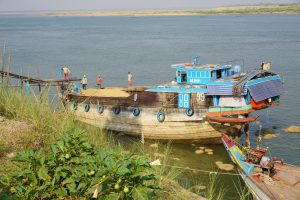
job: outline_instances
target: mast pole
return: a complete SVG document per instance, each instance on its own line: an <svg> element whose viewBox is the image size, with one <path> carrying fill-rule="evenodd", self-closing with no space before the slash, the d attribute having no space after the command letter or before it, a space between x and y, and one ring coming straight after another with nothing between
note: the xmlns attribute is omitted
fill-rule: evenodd
<svg viewBox="0 0 300 200"><path fill-rule="evenodd" d="M244 126L245 140L245 146L250 147L250 134L249 127L249 123L245 123ZM248 114L245 114L246 119L248 116Z"/></svg>
<svg viewBox="0 0 300 200"><path fill-rule="evenodd" d="M5 47L6 45L4 40L4 42L2 54L2 64L1 62L2 68L2 84L3 82L4 77L4 73L5 59Z"/></svg>

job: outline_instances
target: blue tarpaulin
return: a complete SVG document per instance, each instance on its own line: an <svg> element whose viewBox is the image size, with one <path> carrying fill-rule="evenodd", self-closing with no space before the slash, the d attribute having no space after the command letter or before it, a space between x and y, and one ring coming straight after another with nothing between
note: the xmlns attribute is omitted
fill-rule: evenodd
<svg viewBox="0 0 300 200"><path fill-rule="evenodd" d="M251 85L247 86L248 90L249 90L250 94L256 103L263 100L266 99L283 94L284 90L283 85L279 79L275 79L277 80L272 80Z"/></svg>

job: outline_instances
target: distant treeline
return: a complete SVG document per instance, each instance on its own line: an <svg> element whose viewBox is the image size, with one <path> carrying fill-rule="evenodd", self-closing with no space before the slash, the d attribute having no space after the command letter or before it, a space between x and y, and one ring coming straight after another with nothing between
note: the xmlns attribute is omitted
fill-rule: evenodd
<svg viewBox="0 0 300 200"><path fill-rule="evenodd" d="M300 4L293 4L289 5L279 5L257 6L250 6L228 7L198 10L166 10L144 11L123 11L105 12L95 11L75 12L69 11L71 12L61 12L45 13L41 15L50 16L168 16L191 15L204 15L239 14L300 14Z"/></svg>

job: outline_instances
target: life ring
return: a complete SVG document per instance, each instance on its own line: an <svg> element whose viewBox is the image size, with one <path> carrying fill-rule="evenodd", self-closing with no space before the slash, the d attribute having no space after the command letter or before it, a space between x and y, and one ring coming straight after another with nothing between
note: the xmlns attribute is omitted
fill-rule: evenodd
<svg viewBox="0 0 300 200"><path fill-rule="evenodd" d="M119 106L115 106L117 107L113 107L112 110L114 113L114 114L118 115L119 114L121 110Z"/></svg>
<svg viewBox="0 0 300 200"><path fill-rule="evenodd" d="M73 102L73 110L75 110L75 112L78 108L78 103L77 102Z"/></svg>
<svg viewBox="0 0 300 200"><path fill-rule="evenodd" d="M165 113L163 111L159 111L157 114L157 119L159 122L163 122L165 119Z"/></svg>
<svg viewBox="0 0 300 200"><path fill-rule="evenodd" d="M97 108L97 109L100 114L104 112L104 106L101 104L99 104Z"/></svg>
<svg viewBox="0 0 300 200"><path fill-rule="evenodd" d="M132 112L134 116L139 116L140 112L140 109L138 107L134 107L136 108L133 108Z"/></svg>
<svg viewBox="0 0 300 200"><path fill-rule="evenodd" d="M84 104L84 111L87 112L90 110L90 105L88 104Z"/></svg>
<svg viewBox="0 0 300 200"><path fill-rule="evenodd" d="M194 112L195 111L191 108L187 108L186 111L186 115L190 117L193 116Z"/></svg>

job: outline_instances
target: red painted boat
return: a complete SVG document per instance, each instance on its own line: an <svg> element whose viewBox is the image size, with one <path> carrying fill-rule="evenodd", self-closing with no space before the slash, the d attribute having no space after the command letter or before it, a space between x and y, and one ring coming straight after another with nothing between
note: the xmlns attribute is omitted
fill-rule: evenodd
<svg viewBox="0 0 300 200"><path fill-rule="evenodd" d="M241 118L225 117L212 116L208 116L207 118L209 121L221 123L247 123L251 122L256 121L256 119L259 117L253 117Z"/></svg>

